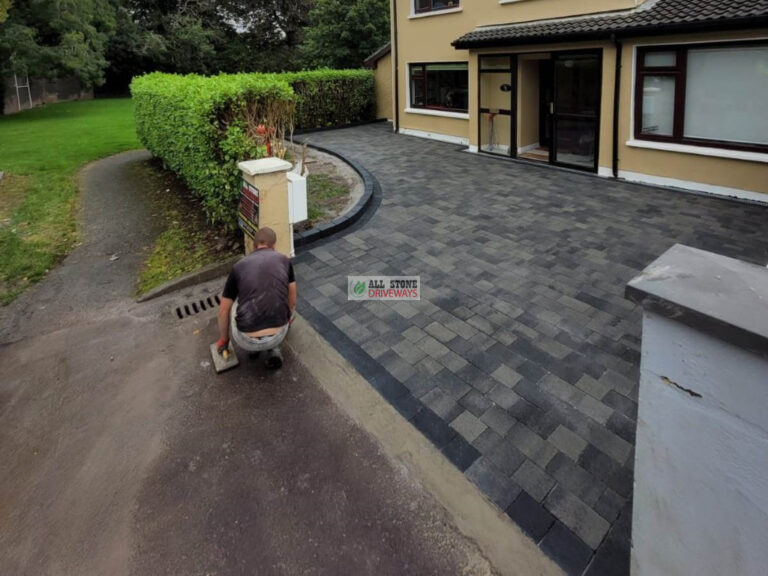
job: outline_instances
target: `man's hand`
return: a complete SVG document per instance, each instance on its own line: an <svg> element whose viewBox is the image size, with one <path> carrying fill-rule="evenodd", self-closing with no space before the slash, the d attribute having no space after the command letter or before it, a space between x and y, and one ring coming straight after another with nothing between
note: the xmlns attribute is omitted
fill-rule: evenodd
<svg viewBox="0 0 768 576"><path fill-rule="evenodd" d="M217 343L217 350L220 355L223 355L223 352L228 349L229 343L229 339L221 338L220 338Z"/></svg>

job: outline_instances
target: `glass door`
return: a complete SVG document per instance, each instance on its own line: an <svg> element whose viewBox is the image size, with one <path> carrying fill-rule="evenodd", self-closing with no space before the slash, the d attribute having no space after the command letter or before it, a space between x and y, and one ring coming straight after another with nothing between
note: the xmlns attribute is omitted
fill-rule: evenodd
<svg viewBox="0 0 768 576"><path fill-rule="evenodd" d="M601 77L601 57L599 53L585 53L557 53L553 55L554 79L554 102L552 108L553 140L550 154L552 163L586 170L597 171Z"/></svg>
<svg viewBox="0 0 768 576"><path fill-rule="evenodd" d="M516 135L516 95L517 61L515 56L479 56L479 151L507 156L516 156L517 148L514 144Z"/></svg>

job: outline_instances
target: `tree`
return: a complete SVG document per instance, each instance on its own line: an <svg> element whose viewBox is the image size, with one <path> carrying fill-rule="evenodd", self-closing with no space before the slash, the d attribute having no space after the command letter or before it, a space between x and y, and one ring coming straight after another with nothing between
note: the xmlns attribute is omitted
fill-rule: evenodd
<svg viewBox="0 0 768 576"><path fill-rule="evenodd" d="M365 58L387 42L390 36L389 19L389 0L315 0L313 7L309 14L309 26L305 28L305 39L301 47L304 62L311 67L354 68L361 67Z"/></svg>
<svg viewBox="0 0 768 576"><path fill-rule="evenodd" d="M11 0L0 0L0 23L4 22L7 18L9 7L10 9Z"/></svg>
<svg viewBox="0 0 768 576"><path fill-rule="evenodd" d="M7 15L7 20L0 29L0 74L16 73L39 77L75 76L85 86L99 85L104 79L104 72L108 65L105 55L108 41L115 29L115 13L109 0L15 0Z"/></svg>

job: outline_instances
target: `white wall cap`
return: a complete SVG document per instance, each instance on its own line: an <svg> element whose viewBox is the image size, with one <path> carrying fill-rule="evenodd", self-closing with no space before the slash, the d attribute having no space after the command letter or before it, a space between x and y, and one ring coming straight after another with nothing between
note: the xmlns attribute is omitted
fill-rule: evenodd
<svg viewBox="0 0 768 576"><path fill-rule="evenodd" d="M260 159L244 161L238 163L238 167L241 171L250 176L290 170L293 167L291 163L276 157L269 157Z"/></svg>

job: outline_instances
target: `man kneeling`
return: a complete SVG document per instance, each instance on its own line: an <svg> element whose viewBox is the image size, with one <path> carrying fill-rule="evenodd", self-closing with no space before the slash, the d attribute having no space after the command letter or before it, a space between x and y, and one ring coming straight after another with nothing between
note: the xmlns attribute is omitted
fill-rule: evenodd
<svg viewBox="0 0 768 576"><path fill-rule="evenodd" d="M230 331L235 343L245 350L256 353L266 351L265 365L271 369L281 368L283 361L279 346L285 337L292 322L297 298L297 290L293 267L289 259L273 249L277 239L274 230L266 227L259 229L254 240L255 250L235 264L226 282L221 300L218 318L220 338L216 346L220 354L228 347Z"/></svg>

